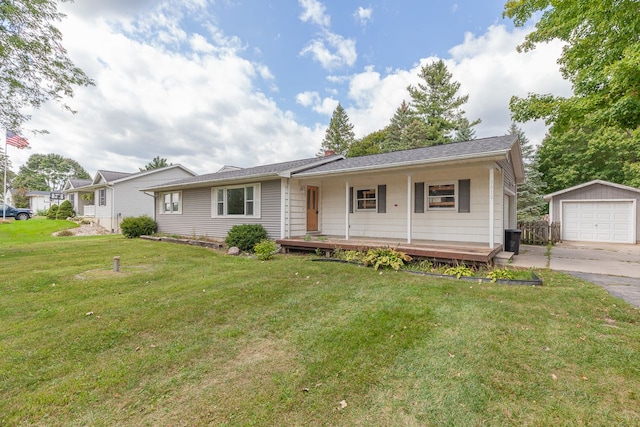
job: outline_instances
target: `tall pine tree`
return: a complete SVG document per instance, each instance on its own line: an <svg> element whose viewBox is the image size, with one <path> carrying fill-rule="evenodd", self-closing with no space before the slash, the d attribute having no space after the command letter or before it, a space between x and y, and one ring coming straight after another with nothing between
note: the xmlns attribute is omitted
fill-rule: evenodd
<svg viewBox="0 0 640 427"><path fill-rule="evenodd" d="M422 66L418 75L422 81L415 86L411 85L407 88L411 97L411 106L416 115L426 124L428 141L423 142L425 146L452 142L457 131L464 128L471 128L480 123L480 119L469 122L464 116L465 112L461 108L468 100L468 95L459 96L460 83L452 80L452 75L447 68L443 60Z"/></svg>
<svg viewBox="0 0 640 427"><path fill-rule="evenodd" d="M546 185L543 181L541 172L539 170L536 150L524 133L519 127L512 123L508 132L509 135L516 135L521 149L524 164L525 178L525 183L519 186L517 190L517 215L519 221L531 221L540 220L543 212L545 203L543 199L543 192Z"/></svg>
<svg viewBox="0 0 640 427"><path fill-rule="evenodd" d="M317 156L324 156L326 151L332 151L338 154L347 155L350 147L355 142L355 135L353 131L353 126L350 122L345 110L339 103L332 115L329 126L325 132L325 136L322 142L321 149Z"/></svg>

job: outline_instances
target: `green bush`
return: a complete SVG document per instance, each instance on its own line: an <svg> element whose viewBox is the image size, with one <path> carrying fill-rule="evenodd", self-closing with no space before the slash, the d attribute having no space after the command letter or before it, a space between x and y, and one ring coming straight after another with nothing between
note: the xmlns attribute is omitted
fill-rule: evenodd
<svg viewBox="0 0 640 427"><path fill-rule="evenodd" d="M256 244L253 249L258 259L263 260L268 260L272 258L277 248L276 243L270 240L266 239Z"/></svg>
<svg viewBox="0 0 640 427"><path fill-rule="evenodd" d="M267 239L267 233L263 226L259 224L243 224L241 225L234 225L229 231L225 240L225 243L230 247L236 246L241 250L247 252L254 250L255 245L264 240Z"/></svg>
<svg viewBox="0 0 640 427"><path fill-rule="evenodd" d="M157 224L151 217L144 215L139 217L124 217L120 225L120 227L123 235L128 238L137 238L143 235L151 235L155 233L157 229Z"/></svg>
<svg viewBox="0 0 640 427"><path fill-rule="evenodd" d="M65 201L61 203L57 210L56 215L56 219L61 220L65 220L70 217L75 217L75 213L73 209L73 207L70 201L69 200L65 200Z"/></svg>
<svg viewBox="0 0 640 427"><path fill-rule="evenodd" d="M456 276L458 280L462 277L474 277L474 271L472 268L468 267L463 263L455 266L450 267L445 269L444 274L454 276Z"/></svg>
<svg viewBox="0 0 640 427"><path fill-rule="evenodd" d="M395 270L399 270L403 266L405 262L411 261L411 257L405 253L389 248L378 248L374 249L369 249L363 259L364 265L373 265L376 270L381 267L385 268L390 267Z"/></svg>
<svg viewBox="0 0 640 427"><path fill-rule="evenodd" d="M55 220L57 216L58 206L57 204L52 204L49 209L46 215L47 219L54 220Z"/></svg>

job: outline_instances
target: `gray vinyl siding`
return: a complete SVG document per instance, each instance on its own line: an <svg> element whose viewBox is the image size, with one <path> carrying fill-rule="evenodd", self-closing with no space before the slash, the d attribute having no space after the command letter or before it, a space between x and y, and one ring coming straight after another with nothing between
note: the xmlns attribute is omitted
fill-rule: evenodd
<svg viewBox="0 0 640 427"><path fill-rule="evenodd" d="M504 178L504 188L511 192L515 195L517 190L516 184L515 173L512 164L504 160L501 161L497 162L502 170Z"/></svg>
<svg viewBox="0 0 640 427"><path fill-rule="evenodd" d="M260 218L242 217L225 218L221 217L212 217L212 187L181 190L182 210L180 214L159 214L162 201L160 193L156 193L156 218L159 233L173 234L192 237L206 237L220 239L224 239L232 226L238 224L262 224L267 231L269 238L275 239L280 237L281 180L261 181L260 206Z"/></svg>
<svg viewBox="0 0 640 427"><path fill-rule="evenodd" d="M552 215L554 222L561 222L561 201L596 200L600 200L604 201L611 200L636 200L636 207L640 210L640 193L606 185L595 183L595 184L564 193L553 197L552 209L553 209ZM640 243L640 215L636 211L636 241Z"/></svg>

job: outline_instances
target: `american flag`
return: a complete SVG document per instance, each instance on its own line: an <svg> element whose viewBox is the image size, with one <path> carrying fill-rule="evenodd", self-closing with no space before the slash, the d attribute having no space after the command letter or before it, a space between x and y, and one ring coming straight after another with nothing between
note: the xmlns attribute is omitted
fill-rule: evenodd
<svg viewBox="0 0 640 427"><path fill-rule="evenodd" d="M11 131L7 130L6 133L6 143L9 145L16 147L20 149L24 149L30 145L26 139Z"/></svg>

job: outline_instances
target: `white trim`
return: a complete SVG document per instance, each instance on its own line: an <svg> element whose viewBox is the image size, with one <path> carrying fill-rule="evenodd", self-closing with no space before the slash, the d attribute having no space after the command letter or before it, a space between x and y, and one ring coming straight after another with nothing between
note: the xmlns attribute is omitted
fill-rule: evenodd
<svg viewBox="0 0 640 427"><path fill-rule="evenodd" d="M211 190L211 218L261 218L261 183L253 183L253 184L212 187ZM227 190L236 189L244 188L246 196L246 188L253 188L253 214L249 215L245 214L228 214ZM224 194L223 207L223 214L218 214L218 190L223 190ZM246 205L247 201L245 198L243 210L246 212Z"/></svg>
<svg viewBox="0 0 640 427"><path fill-rule="evenodd" d="M171 191L169 192L164 192L160 193L161 198L160 202L161 206L159 213L161 215L171 215L182 214L182 191ZM171 204L173 205L174 201L173 200L173 194L178 193L178 206L177 211L170 210L170 211L165 210L165 195L171 195Z"/></svg>
<svg viewBox="0 0 640 427"><path fill-rule="evenodd" d="M354 208L354 212L377 212L378 206L378 187L374 185L375 186L362 186L354 188L354 202L355 204ZM358 198L358 191L373 191L375 196L373 199L363 198L362 199ZM372 208L359 208L359 200L367 201L374 200L376 205Z"/></svg>
<svg viewBox="0 0 640 427"><path fill-rule="evenodd" d="M287 209L287 203L288 199L287 196L287 192L289 185L289 178L281 178L281 192L280 221L280 239L286 238L286 219L289 214L290 210ZM288 204L290 205L290 200Z"/></svg>
<svg viewBox="0 0 640 427"><path fill-rule="evenodd" d="M627 242L608 242L611 243L616 243L637 244L637 199L577 199L575 200L560 200L560 212L559 212L561 220L561 237L564 239L564 204L566 203L570 204L589 203L607 203L611 202L622 203L631 203L631 219L630 217L631 227L630 236L631 240ZM593 242L599 242L601 241L595 240ZM607 241L602 242L606 243Z"/></svg>
<svg viewBox="0 0 640 427"><path fill-rule="evenodd" d="M412 176L407 174L407 244L411 244L412 240L412 213L413 209L412 192Z"/></svg>
<svg viewBox="0 0 640 427"><path fill-rule="evenodd" d="M600 180L592 180L592 181L574 186L566 189L560 190L556 192L548 194L544 196L544 200L547 201L556 196L590 186L592 185L599 184L633 192L640 193L640 189L638 188L623 185L614 183L608 181Z"/></svg>
<svg viewBox="0 0 640 427"><path fill-rule="evenodd" d="M450 181L431 182L425 183L426 187L426 209L427 211L431 210L436 212L451 211L455 212L458 208L458 196L459 198L458 190L458 180L448 180ZM432 196L430 196L430 186L443 186L446 185L453 185L454 189L454 207L430 207L430 200ZM438 197L437 195L432 197ZM451 197L449 196L443 196L446 197Z"/></svg>
<svg viewBox="0 0 640 427"><path fill-rule="evenodd" d="M350 211L349 213L350 207L349 208L350 200L350 192L349 181L345 181L345 195L346 199L345 208L345 240L349 240L349 231L350 225L349 221L350 217Z"/></svg>
<svg viewBox="0 0 640 427"><path fill-rule="evenodd" d="M489 169L489 247L493 249L495 242L494 219L495 213L495 209L494 202L495 198L494 189L494 183L495 179L494 177L495 171L493 167Z"/></svg>

